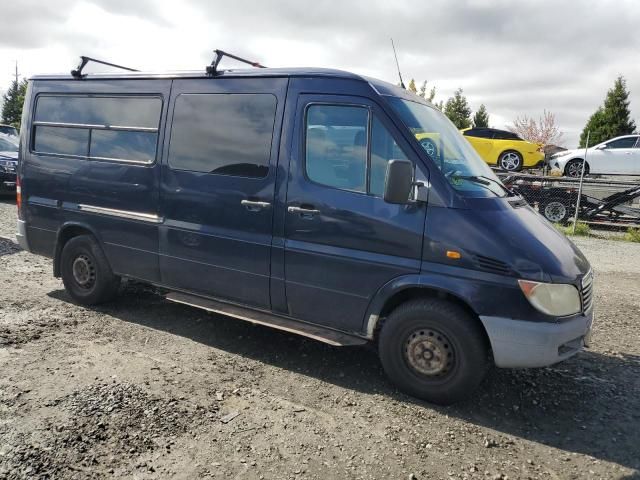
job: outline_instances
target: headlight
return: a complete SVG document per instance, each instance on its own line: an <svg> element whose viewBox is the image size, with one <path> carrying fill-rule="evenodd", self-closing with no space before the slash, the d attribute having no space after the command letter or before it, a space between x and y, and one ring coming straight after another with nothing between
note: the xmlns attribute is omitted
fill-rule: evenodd
<svg viewBox="0 0 640 480"><path fill-rule="evenodd" d="M536 309L545 314L553 316L566 316L575 314L581 312L581 305L580 296L578 290L574 285L566 284L543 283L523 280L518 280L519 285L526 298Z"/></svg>
<svg viewBox="0 0 640 480"><path fill-rule="evenodd" d="M554 154L550 157L553 158L551 159L558 158L568 155L572 153L570 150L565 150L567 151L562 151Z"/></svg>

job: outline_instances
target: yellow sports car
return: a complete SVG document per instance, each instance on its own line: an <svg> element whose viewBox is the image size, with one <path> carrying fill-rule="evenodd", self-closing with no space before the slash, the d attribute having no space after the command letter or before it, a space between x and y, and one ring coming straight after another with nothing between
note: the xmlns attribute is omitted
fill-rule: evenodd
<svg viewBox="0 0 640 480"><path fill-rule="evenodd" d="M536 167L544 161L543 145L525 141L512 132L490 128L470 128L460 130L481 157L490 165L495 165L504 170L511 171L518 171L524 168Z"/></svg>

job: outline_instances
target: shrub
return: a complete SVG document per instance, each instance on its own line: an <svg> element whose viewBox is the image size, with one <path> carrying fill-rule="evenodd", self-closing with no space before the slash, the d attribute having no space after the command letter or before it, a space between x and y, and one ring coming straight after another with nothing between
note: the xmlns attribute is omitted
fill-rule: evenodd
<svg viewBox="0 0 640 480"><path fill-rule="evenodd" d="M624 237L625 240L627 241L640 243L640 228L629 228L626 233Z"/></svg>
<svg viewBox="0 0 640 480"><path fill-rule="evenodd" d="M553 224L558 230L566 235L571 236L573 235L578 236L590 236L591 232L588 224L584 222L577 222L576 227L574 233L573 225L566 225L566 226L558 224Z"/></svg>

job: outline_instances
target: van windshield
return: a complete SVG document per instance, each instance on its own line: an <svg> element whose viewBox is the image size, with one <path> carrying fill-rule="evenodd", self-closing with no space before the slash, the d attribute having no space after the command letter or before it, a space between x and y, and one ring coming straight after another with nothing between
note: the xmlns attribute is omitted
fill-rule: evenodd
<svg viewBox="0 0 640 480"><path fill-rule="evenodd" d="M411 101L396 97L388 96L387 99L393 108L418 141L428 155L443 173L453 187L463 195L478 197L497 196L501 197L506 196L507 192L493 172L444 114L435 108L422 103Z"/></svg>

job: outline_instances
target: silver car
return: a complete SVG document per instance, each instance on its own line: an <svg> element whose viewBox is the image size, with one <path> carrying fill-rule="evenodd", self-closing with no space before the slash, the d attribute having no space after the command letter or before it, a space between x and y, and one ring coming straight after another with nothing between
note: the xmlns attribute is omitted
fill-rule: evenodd
<svg viewBox="0 0 640 480"><path fill-rule="evenodd" d="M640 134L616 137L589 148L586 151L585 175L590 174L640 175ZM585 149L577 149L564 151L554 154L549 161L549 167L560 169L567 177L580 177L583 162L585 158Z"/></svg>

